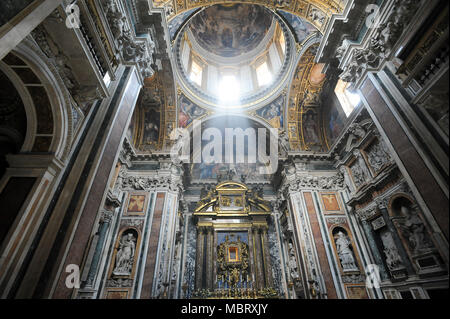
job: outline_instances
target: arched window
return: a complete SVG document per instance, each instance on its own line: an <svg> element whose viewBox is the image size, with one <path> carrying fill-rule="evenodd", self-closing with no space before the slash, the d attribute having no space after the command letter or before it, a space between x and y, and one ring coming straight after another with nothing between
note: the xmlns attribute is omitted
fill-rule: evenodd
<svg viewBox="0 0 450 319"><path fill-rule="evenodd" d="M351 83L345 82L341 80L339 80L337 85L335 89L335 92L339 100L344 112L345 113L347 117L349 117L355 108L361 103L361 99L359 95L360 94L355 93L350 90L350 87Z"/></svg>

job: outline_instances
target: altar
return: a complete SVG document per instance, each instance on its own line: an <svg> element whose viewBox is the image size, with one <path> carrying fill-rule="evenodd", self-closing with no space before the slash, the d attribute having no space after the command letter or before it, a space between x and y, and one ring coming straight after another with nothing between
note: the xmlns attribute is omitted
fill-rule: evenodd
<svg viewBox="0 0 450 319"><path fill-rule="evenodd" d="M194 213L195 221L197 228L197 245L195 287L194 298L238 298L242 299L265 298L274 298L278 295L273 288L273 284L267 238L268 223L271 212L270 204L262 198L262 192L259 188L249 189L245 184L234 182L223 182L212 189L200 200Z"/></svg>

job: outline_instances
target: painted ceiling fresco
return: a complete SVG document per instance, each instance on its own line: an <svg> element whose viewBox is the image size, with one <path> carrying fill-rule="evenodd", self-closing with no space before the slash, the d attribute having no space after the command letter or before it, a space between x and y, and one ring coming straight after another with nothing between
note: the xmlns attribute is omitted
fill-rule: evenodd
<svg viewBox="0 0 450 319"><path fill-rule="evenodd" d="M193 121L202 117L206 115L208 112L191 101L185 96L181 94L178 101L178 110L179 108L178 117L178 128L186 128L191 125Z"/></svg>
<svg viewBox="0 0 450 319"><path fill-rule="evenodd" d="M338 1L295 0L285 1L258 1L254 0L244 1L220 1L210 0L165 1L153 1L154 6L166 8L170 36L173 40L184 25L189 28L199 45L213 54L225 57L237 57L253 50L264 39L274 19L271 10L275 11L290 27L298 44L302 43L315 32L323 32L327 21L333 13L341 12L342 8L337 5ZM288 134L292 150L322 152L327 150L340 131L342 118L333 105L325 105L321 99L322 89L327 80L322 72L323 65L313 63L318 46L314 45L301 57L289 89L269 104L259 109L246 113L249 119L264 120L270 127L285 129ZM176 100L177 108L170 116L176 120L169 129L165 123L166 112L146 114L147 118L159 118L161 129L154 122L141 137L147 138L149 143L162 145L166 134L174 127L189 128L195 119L203 119L213 114L189 99L179 90ZM252 176L258 168L255 164L243 164L238 166L202 164L191 167L194 178L207 179L214 179L231 171L240 176ZM139 143L147 143L139 136ZM324 118L324 108L328 113Z"/></svg>
<svg viewBox="0 0 450 319"><path fill-rule="evenodd" d="M255 112L257 116L264 119L271 127L276 128L283 128L283 114L285 98L283 95L268 105Z"/></svg>
<svg viewBox="0 0 450 319"><path fill-rule="evenodd" d="M187 11L175 17L168 23L168 27L171 39L174 40L175 37L180 28L185 22L190 17L197 11L200 9L193 9L188 11Z"/></svg>
<svg viewBox="0 0 450 319"><path fill-rule="evenodd" d="M235 57L249 52L257 47L259 43L263 40L271 25L273 19L272 15L268 10L261 6L241 4L234 4L230 5L216 5L206 9L195 16L189 24L190 29L199 45L213 54L225 57Z"/></svg>
<svg viewBox="0 0 450 319"><path fill-rule="evenodd" d="M174 17L192 9L217 4L232 4L241 3L261 5L269 8L273 10L281 9L303 18L323 32L327 22L332 14L342 13L347 1L337 0L329 0L325 1L321 0L240 0L170 0L152 0L152 6L158 8L165 8L166 13L168 20L173 19Z"/></svg>
<svg viewBox="0 0 450 319"><path fill-rule="evenodd" d="M271 179L272 175L268 173L263 174L260 172L268 172L268 168L256 158L256 163L249 160L248 147L249 142L246 137L244 144L243 154L244 160L242 163L238 163L236 157L236 163L206 163L203 159L202 163L195 163L191 164L190 171L191 175L194 180L230 180L234 177L238 178L242 181L250 181L256 178L267 180ZM235 129L240 128L245 131L248 128L253 128L257 133L258 129L264 127L252 119L241 116L236 116L230 115L228 116L222 116L215 118L211 118L202 122L202 132L211 127L217 129L221 132L221 136L223 140L222 147L222 156L226 155L225 144L226 129L229 128ZM202 155L205 147L206 148L212 140L202 140ZM233 149L235 157L240 150ZM254 151L258 154L258 148ZM270 142L266 140L267 146ZM215 153L211 153L213 156Z"/></svg>
<svg viewBox="0 0 450 319"><path fill-rule="evenodd" d="M305 39L313 33L318 31L317 28L308 22L307 22L300 17L288 12L283 10L279 10L280 15L285 19L287 23L291 26L295 36L298 43L302 43Z"/></svg>
<svg viewBox="0 0 450 319"><path fill-rule="evenodd" d="M288 129L291 148L295 150L310 151L314 151L319 152L328 150L322 123L322 109L321 92L326 79L324 74L322 74L323 65L314 63L314 59L316 54L318 45L314 45L307 50L298 63L291 85L288 107Z"/></svg>

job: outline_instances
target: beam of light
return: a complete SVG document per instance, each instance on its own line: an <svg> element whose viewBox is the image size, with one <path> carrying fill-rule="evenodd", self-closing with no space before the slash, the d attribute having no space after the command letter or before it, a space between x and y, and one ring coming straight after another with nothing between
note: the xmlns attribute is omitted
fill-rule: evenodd
<svg viewBox="0 0 450 319"><path fill-rule="evenodd" d="M222 77L218 90L219 90L219 99L222 105L230 105L239 102L240 96L240 87L239 82L236 78L235 76L231 76L227 75Z"/></svg>
<svg viewBox="0 0 450 319"><path fill-rule="evenodd" d="M354 107L358 106L361 101L360 95L356 93L354 93L347 89L346 92L346 94L349 100L353 107Z"/></svg>
<svg viewBox="0 0 450 319"><path fill-rule="evenodd" d="M270 71L269 70L267 63L264 63L256 69L258 81L259 86L264 86L269 85L272 81L272 75Z"/></svg>

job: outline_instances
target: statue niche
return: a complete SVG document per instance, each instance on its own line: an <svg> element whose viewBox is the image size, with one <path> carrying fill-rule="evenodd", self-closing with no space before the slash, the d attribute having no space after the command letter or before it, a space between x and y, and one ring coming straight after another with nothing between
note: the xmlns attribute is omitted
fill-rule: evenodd
<svg viewBox="0 0 450 319"><path fill-rule="evenodd" d="M136 248L136 243L138 236L137 231L133 229L130 229L123 232L118 243L117 252L115 256L115 261L114 268L112 274L114 276L131 276L133 267Z"/></svg>
<svg viewBox="0 0 450 319"><path fill-rule="evenodd" d="M414 254L418 254L429 251L433 246L433 245L426 230L425 226L418 214L411 206L408 202L403 202L399 204L399 211L396 212L404 219L398 223L402 232L407 240L408 246L410 250Z"/></svg>
<svg viewBox="0 0 450 319"><path fill-rule="evenodd" d="M351 241L345 229L338 227L333 230L333 236L335 241L336 249L341 265L343 272L359 272L359 268L358 268L354 251Z"/></svg>
<svg viewBox="0 0 450 319"><path fill-rule="evenodd" d="M421 215L419 207L406 196L398 196L391 200L390 211L391 217L405 248L419 275L428 275L432 273L446 272L442 265L442 258L433 242L432 238L427 227Z"/></svg>

